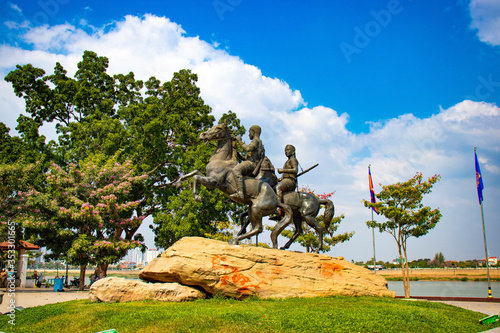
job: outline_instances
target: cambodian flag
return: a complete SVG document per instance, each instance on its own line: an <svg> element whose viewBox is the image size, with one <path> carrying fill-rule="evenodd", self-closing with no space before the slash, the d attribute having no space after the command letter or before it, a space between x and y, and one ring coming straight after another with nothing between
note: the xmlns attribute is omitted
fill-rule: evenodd
<svg viewBox="0 0 500 333"><path fill-rule="evenodd" d="M476 151L474 151L475 157L475 165L476 179L476 183L478 195L479 202L480 206L483 200L482 190L484 189L483 180L482 182L482 177L479 165L477 156Z"/></svg>
<svg viewBox="0 0 500 333"><path fill-rule="evenodd" d="M373 183L370 168L369 166L369 184L370 190L371 202L375 204L376 203L375 192L374 194ZM372 207L373 211L374 211L378 214L376 207Z"/></svg>

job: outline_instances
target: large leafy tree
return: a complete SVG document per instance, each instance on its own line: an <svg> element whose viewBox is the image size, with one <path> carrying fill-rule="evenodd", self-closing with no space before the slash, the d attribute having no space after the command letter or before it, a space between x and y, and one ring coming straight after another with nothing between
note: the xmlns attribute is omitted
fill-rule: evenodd
<svg viewBox="0 0 500 333"><path fill-rule="evenodd" d="M366 224L371 228L378 228L380 232L387 232L393 237L396 242L399 255L401 259L401 266L403 274L403 282L406 298L410 298L409 273L409 269L407 253L407 240L411 237L420 237L425 235L436 226L442 216L439 209L432 209L428 206L422 204L423 196L431 192L433 185L440 179L440 175L435 175L424 181L422 173L417 173L415 176L407 181L383 186L381 192L376 195L378 202L372 203L371 201L363 200L364 206L370 208L375 207L379 214L385 217L387 221L383 222L367 221Z"/></svg>
<svg viewBox="0 0 500 333"><path fill-rule="evenodd" d="M136 80L133 73L112 75L107 74L108 59L86 50L74 76L70 77L60 63L56 63L53 74L47 76L44 70L28 64L20 66L6 76L5 80L11 83L17 96L24 98L27 116L19 116L17 129L21 134L20 138L8 136L8 129L0 126L1 145L18 154L14 160L29 163L43 160L40 175L47 171L49 161L53 161L68 173L70 164L79 165L93 154L115 159L119 163L131 161L135 175L148 175L141 183L134 183L129 194L130 200L138 203L134 208L136 216L153 216L158 226L154 228L157 245L166 246L173 240L186 235L212 234L221 230L212 226L223 225L229 221L235 208L233 203L216 191L207 194L206 200L201 207L194 204L187 194L168 185L182 174L195 169L203 170L211 150L198 139L199 134L212 126L214 121L210 107L205 104L196 85L197 75L188 70L179 70L169 82L162 82L153 76L146 81ZM54 125L59 135L57 143L53 142L46 144L43 136L38 135L39 127L48 123ZM185 206L199 211L195 219L186 219L176 211ZM229 112L224 118L233 123L237 131L242 129L234 113ZM0 154L2 164L15 162L4 158L9 154ZM44 182L40 180L35 189L43 193ZM138 225L128 230L128 235L135 235ZM55 252L63 252L65 242L60 242L60 249ZM22 150L16 148L21 141L24 145ZM46 239L57 235L52 232ZM31 155L26 158L21 159L21 155Z"/></svg>
<svg viewBox="0 0 500 333"><path fill-rule="evenodd" d="M221 240L228 240L233 237L232 230L235 221L239 221L239 215L245 211L248 207L237 204L228 198L219 189L208 189L200 186L199 190L202 201L198 202L194 200L191 187L169 197L169 200L164 202L161 209L155 216L155 225L156 245L167 248L185 235L213 238ZM183 167L179 172L189 172L196 169L205 174L205 167L216 146L209 144L196 145L196 150L193 155L194 160ZM220 122L225 122L232 130L234 135L241 135L245 133L245 129L240 123L235 113L230 111L221 117ZM174 188L167 186L165 190L178 191ZM198 143L198 138L192 138ZM176 177L178 172L173 172Z"/></svg>
<svg viewBox="0 0 500 333"><path fill-rule="evenodd" d="M15 224L15 219L18 214L19 200L19 192L25 191L29 188L28 184L31 183L36 176L35 165L28 165L26 166L19 163L13 163L9 164L0 164L0 242L7 240L9 234L8 229L13 227L16 240L16 242L23 239L23 230L19 225Z"/></svg>

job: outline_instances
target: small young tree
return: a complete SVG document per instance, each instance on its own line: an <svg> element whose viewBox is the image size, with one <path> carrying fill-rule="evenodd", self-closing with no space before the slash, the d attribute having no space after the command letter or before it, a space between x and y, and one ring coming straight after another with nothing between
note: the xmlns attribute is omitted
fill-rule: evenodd
<svg viewBox="0 0 500 333"><path fill-rule="evenodd" d="M376 203L372 203L371 201L363 200L364 206L370 208L375 207L381 216L387 217L387 221L380 223L373 221L367 221L366 224L371 228L377 227L380 232L387 232L395 239L401 260L405 298L410 298L409 273L409 268L407 254L407 240L412 236L417 238L427 234L430 230L434 228L439 221L442 215L438 209L431 210L431 208L422 204L423 195L430 193L433 185L440 179L439 175L431 176L427 181L423 181L422 173L417 173L414 177L405 182L400 182L396 184L383 186L381 192L375 195L380 200Z"/></svg>

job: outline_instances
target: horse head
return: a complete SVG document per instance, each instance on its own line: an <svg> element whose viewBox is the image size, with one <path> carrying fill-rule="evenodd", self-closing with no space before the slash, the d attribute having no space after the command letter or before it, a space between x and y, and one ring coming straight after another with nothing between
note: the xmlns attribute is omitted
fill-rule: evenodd
<svg viewBox="0 0 500 333"><path fill-rule="evenodd" d="M218 141L222 140L229 139L231 138L231 134L230 130L225 123L221 123L219 124L214 126L210 129L200 134L199 137L201 140L210 141Z"/></svg>
<svg viewBox="0 0 500 333"><path fill-rule="evenodd" d="M199 135L199 139L207 142L210 141L217 141L217 146L210 158L209 162L220 161L231 161L231 163L237 164L237 153L231 130L225 123L219 123L208 130L204 132Z"/></svg>

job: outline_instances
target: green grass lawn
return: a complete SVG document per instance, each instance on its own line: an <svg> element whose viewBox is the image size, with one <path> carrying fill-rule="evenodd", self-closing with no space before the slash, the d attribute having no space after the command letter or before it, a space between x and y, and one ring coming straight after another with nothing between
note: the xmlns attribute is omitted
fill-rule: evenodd
<svg viewBox="0 0 500 333"><path fill-rule="evenodd" d="M500 326L497 324L485 326L477 322L486 315L440 303L369 297L331 297L329 298L300 298L281 300L267 300L251 299L240 301L214 298L214 299L180 303L153 302L149 301L111 304L103 303L92 303L86 299L25 309L16 313L15 323L14 327L8 323L9 317L5 315L0 316L0 332L51 332L55 333L64 332L78 333L83 332L95 332L115 328L119 333L136 332L263 332L433 332L478 332Z"/></svg>

